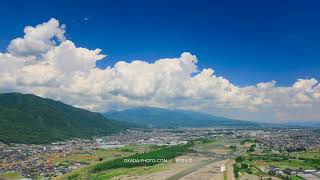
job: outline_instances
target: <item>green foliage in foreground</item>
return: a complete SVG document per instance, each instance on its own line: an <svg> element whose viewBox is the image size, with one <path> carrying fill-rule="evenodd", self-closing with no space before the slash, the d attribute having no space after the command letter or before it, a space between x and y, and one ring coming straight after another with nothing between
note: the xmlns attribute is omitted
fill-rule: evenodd
<svg viewBox="0 0 320 180"><path fill-rule="evenodd" d="M234 165L233 163L235 177L239 177L240 172L243 173L253 174L253 169L255 168L251 165L247 163L235 163Z"/></svg>
<svg viewBox="0 0 320 180"><path fill-rule="evenodd" d="M233 164L233 168L235 177L238 178L239 176L240 168L237 164Z"/></svg>
<svg viewBox="0 0 320 180"><path fill-rule="evenodd" d="M256 151L255 150L256 145L254 144L252 145L251 146L247 151L249 153Z"/></svg>
<svg viewBox="0 0 320 180"><path fill-rule="evenodd" d="M237 147L236 145L230 145L229 148L230 149L233 151L234 151L238 148Z"/></svg>
<svg viewBox="0 0 320 180"><path fill-rule="evenodd" d="M297 176L291 176L290 175L289 180L304 180L304 178Z"/></svg>
<svg viewBox="0 0 320 180"><path fill-rule="evenodd" d="M290 166L302 168L306 169L303 167L313 168L317 169L320 168L320 161L319 159L305 158L298 158L290 157L283 155L275 155L277 154L269 155L264 155L250 154L246 159L250 161L262 160L266 162L270 162L277 166L281 166L281 165L290 167Z"/></svg>
<svg viewBox="0 0 320 180"><path fill-rule="evenodd" d="M141 166L149 166L161 163L161 161L157 161L158 160L162 159L163 160L168 160L184 154L185 152L189 151L189 147L193 146L191 145L193 144L187 144L183 145L180 145L168 147L145 153L132 155L132 156L120 158L109 161L108 161L95 165L92 170L93 173L99 172L105 170L120 168L129 168ZM155 161L149 161L150 159L155 160L157 160ZM131 162L126 162L129 160Z"/></svg>
<svg viewBox="0 0 320 180"><path fill-rule="evenodd" d="M14 172L7 172L5 173L0 173L0 179L8 180L15 179L19 179L23 177L19 174Z"/></svg>
<svg viewBox="0 0 320 180"><path fill-rule="evenodd" d="M0 142L11 143L32 143L37 144L63 140L76 137L83 138L112 133L117 132L125 128L118 122L107 119L99 113L95 113L85 110L73 107L60 102L35 96L36 95L28 95L16 93L7 93L3 94L0 94Z"/></svg>

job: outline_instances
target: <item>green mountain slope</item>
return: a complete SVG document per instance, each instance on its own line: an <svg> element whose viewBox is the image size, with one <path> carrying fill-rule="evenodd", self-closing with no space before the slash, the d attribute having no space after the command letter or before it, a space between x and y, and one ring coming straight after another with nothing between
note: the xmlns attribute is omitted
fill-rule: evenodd
<svg viewBox="0 0 320 180"><path fill-rule="evenodd" d="M163 128L186 127L215 127L220 126L231 127L229 126L236 127L241 126L256 127L260 125L254 122L237 120L214 116L207 114L192 111L178 110L171 110L159 108L143 107L137 107L139 108L134 108L121 111L117 111L109 112L105 113L105 116L111 119L119 120L120 121L124 121L146 126L153 127Z"/></svg>
<svg viewBox="0 0 320 180"><path fill-rule="evenodd" d="M121 123L107 119L103 115L67 105L61 102L43 98L33 95L27 94L27 95L16 93L6 93L4 94L0 94L0 141L4 142L25 143L44 143L62 140L75 137L89 137L97 135L103 135L120 131L126 127Z"/></svg>

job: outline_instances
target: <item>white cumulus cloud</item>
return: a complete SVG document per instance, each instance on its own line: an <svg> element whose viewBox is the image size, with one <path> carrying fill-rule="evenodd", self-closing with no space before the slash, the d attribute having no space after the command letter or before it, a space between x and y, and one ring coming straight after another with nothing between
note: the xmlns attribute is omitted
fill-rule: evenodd
<svg viewBox="0 0 320 180"><path fill-rule="evenodd" d="M21 38L13 39L8 46L8 51L0 54L0 92L15 92L30 93L62 101L69 104L95 111L104 111L135 106L152 106L168 108L174 108L191 109L228 117L256 120L320 120L320 85L316 79L298 79L292 86L282 87L276 85L276 81L262 82L251 86L239 87L223 77L218 77L213 69L198 69L197 64L198 60L196 56L188 52L181 53L180 57L159 59L152 63L141 60L137 60L130 62L119 61L114 66L103 69L96 67L96 62L106 57L99 48L92 50L85 48L78 47L71 41L65 38L65 25L61 25L58 20L52 18L47 22L34 26L27 26L24 30L25 35Z"/></svg>
<svg viewBox="0 0 320 180"><path fill-rule="evenodd" d="M59 21L53 18L49 20L49 21L42 24L37 25L36 27L28 26L24 28L24 32L25 34L23 38L17 38L11 41L11 42L8 47L8 50L11 54L19 56L32 55L38 55L46 52L52 48L56 45L57 41L60 42L65 40L65 35L64 37L65 30L65 26L63 25L59 26Z"/></svg>

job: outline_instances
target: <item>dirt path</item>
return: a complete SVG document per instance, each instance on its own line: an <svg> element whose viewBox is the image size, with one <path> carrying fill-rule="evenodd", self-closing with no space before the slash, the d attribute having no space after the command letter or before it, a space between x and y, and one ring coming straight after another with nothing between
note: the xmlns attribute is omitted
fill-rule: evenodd
<svg viewBox="0 0 320 180"><path fill-rule="evenodd" d="M229 159L226 163L226 172L227 180L235 180L233 168L233 165L234 161Z"/></svg>
<svg viewBox="0 0 320 180"><path fill-rule="evenodd" d="M196 166L203 163L207 161L209 159L206 157L197 156L189 155L186 155L182 156L176 158L178 159L184 159L189 160L187 159L192 159L192 162L182 162L170 163L166 169L161 171L148 174L139 175L131 176L124 176L116 177L113 179L132 180L164 180L172 176L173 176L179 172L183 171L194 166Z"/></svg>
<svg viewBox="0 0 320 180"><path fill-rule="evenodd" d="M262 178L260 176L245 174L239 178L241 179L239 180L259 180ZM272 179L273 180L282 180L280 178L276 177L271 177ZM263 178L266 179L271 176L266 176Z"/></svg>
<svg viewBox="0 0 320 180"><path fill-rule="evenodd" d="M179 179L184 180L224 180L224 171L221 171L224 169L226 161L224 160L222 161L216 161L209 164L203 167L198 170L191 173Z"/></svg>
<svg viewBox="0 0 320 180"><path fill-rule="evenodd" d="M166 179L169 180L177 180L187 175L197 171L200 169L204 168L206 166L215 162L221 161L223 159L210 159L208 160L203 162L199 164L195 165L180 172Z"/></svg>

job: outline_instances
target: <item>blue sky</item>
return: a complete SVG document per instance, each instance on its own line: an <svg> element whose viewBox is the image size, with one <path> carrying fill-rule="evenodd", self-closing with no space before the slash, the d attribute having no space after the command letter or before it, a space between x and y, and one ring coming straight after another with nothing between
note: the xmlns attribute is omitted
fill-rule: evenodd
<svg viewBox="0 0 320 180"><path fill-rule="evenodd" d="M166 57L176 57L185 51L190 52L198 57L199 61L198 65L200 69L210 67L214 69L217 75L221 75L237 85L243 86L264 81L276 80L279 85L289 85L293 83L299 78L314 78L319 79L320 55L320 20L320 1L251 1L231 0L223 2L219 1L135 1L92 1L57 1L46 3L28 1L24 2L18 1L2 2L0 8L0 19L2 23L0 30L0 46L2 53L12 39L23 35L22 29L27 25L33 25L47 21L52 17L57 18L62 23L67 25L67 37L79 46L91 49L100 48L108 57L97 65L102 66L112 65L119 60L130 61L134 59L139 59L150 61Z"/></svg>
<svg viewBox="0 0 320 180"><path fill-rule="evenodd" d="M314 1L253 1L203 1L92 1L56 1L44 4L39 1L15 2L2 2L0 9L0 20L2 24L0 31L0 92L14 92L29 93L61 101L68 104L93 111L103 112L140 106L144 106L201 111L219 116L257 121L283 121L320 120L320 76L319 71L320 33L320 2Z"/></svg>

